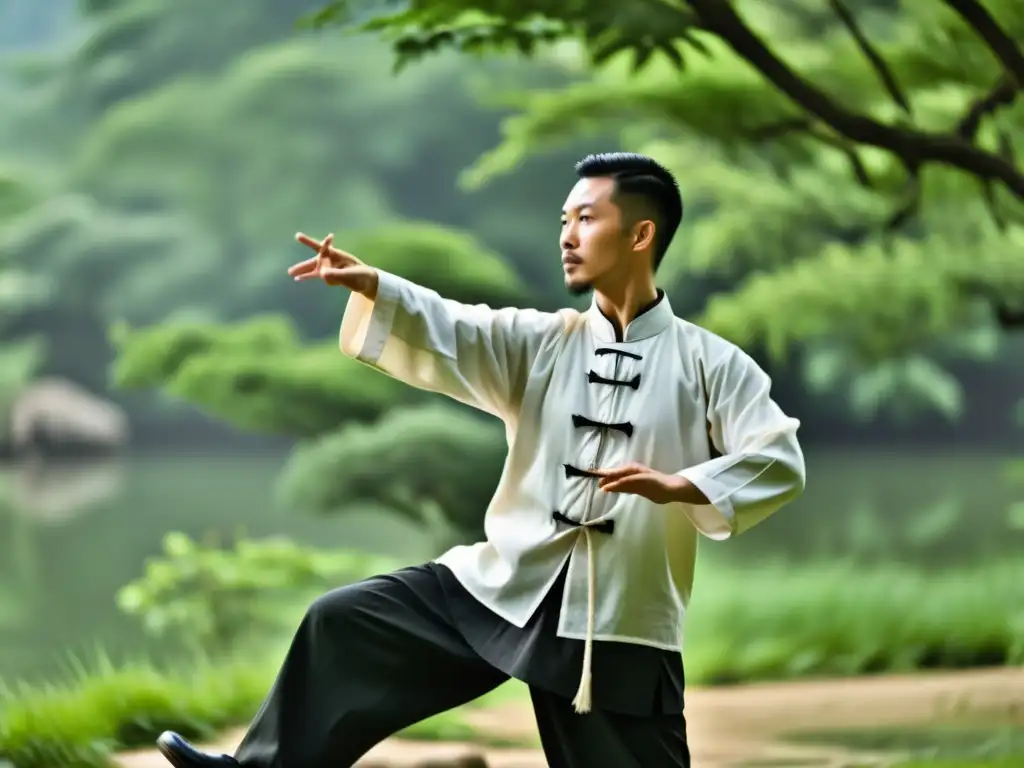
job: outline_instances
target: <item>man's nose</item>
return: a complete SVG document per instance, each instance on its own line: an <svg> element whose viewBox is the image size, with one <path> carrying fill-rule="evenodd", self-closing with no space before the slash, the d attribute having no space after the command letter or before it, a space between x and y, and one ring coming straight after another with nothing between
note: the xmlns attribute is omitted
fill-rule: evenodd
<svg viewBox="0 0 1024 768"><path fill-rule="evenodd" d="M579 242L573 227L567 227L562 234L560 243L563 251L576 249L579 245Z"/></svg>

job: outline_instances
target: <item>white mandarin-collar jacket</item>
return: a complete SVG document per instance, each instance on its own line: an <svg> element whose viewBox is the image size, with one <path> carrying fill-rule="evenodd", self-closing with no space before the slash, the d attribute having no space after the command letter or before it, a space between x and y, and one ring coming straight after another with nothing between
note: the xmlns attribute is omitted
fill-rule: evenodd
<svg viewBox="0 0 1024 768"><path fill-rule="evenodd" d="M614 326L594 304L586 311L563 310L556 313L460 304L394 275L382 271L375 300L351 295L339 331L342 352L414 387L442 393L500 418L506 426L508 458L485 518L486 541L453 548L439 558L475 598L509 622L522 627L541 602L568 558L569 568L559 623L559 636L635 643L678 650L693 580L698 533L721 540L753 527L803 491L806 467L796 434L800 422L785 415L770 396L770 378L739 347L674 315L666 296L633 320L618 341ZM614 467L633 461L688 478L710 501L710 505L655 504L637 495L602 492L588 470ZM593 602L588 612L588 578Z"/></svg>

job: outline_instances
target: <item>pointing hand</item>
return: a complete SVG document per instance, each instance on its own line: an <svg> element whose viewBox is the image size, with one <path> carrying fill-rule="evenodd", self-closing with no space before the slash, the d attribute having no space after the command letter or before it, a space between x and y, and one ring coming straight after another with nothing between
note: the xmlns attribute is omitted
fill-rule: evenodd
<svg viewBox="0 0 1024 768"><path fill-rule="evenodd" d="M295 240L318 253L315 257L293 264L287 272L298 282L314 279L319 279L328 285L345 287L372 300L376 295L379 278L376 269L370 267L353 255L333 247L333 234L329 234L322 242L303 233L298 233Z"/></svg>

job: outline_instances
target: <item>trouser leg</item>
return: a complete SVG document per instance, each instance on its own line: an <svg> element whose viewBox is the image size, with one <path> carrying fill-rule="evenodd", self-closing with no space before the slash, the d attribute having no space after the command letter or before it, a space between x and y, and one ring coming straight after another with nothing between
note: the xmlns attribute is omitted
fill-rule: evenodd
<svg viewBox="0 0 1024 768"><path fill-rule="evenodd" d="M595 710L583 715L576 713L570 700L532 687L531 695L542 744L549 768L690 768L690 757L683 714L658 714L640 717Z"/></svg>
<svg viewBox="0 0 1024 768"><path fill-rule="evenodd" d="M436 576L427 568L410 568L331 591L312 603L294 637L276 681L234 756L244 768L310 768L351 766L373 746L404 727L477 698L508 679L478 657L453 627Z"/></svg>

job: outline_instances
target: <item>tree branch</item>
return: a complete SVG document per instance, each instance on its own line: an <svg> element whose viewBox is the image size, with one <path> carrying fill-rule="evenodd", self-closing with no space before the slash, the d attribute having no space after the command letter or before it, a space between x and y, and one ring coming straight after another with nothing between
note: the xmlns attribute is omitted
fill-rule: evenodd
<svg viewBox="0 0 1024 768"><path fill-rule="evenodd" d="M1024 53L1013 38L1002 29L992 15L976 0L945 0L947 6L953 9L982 39L1003 65L1008 73L1014 77L1018 87L1024 87Z"/></svg>
<svg viewBox="0 0 1024 768"><path fill-rule="evenodd" d="M874 184L866 167L853 143L832 134L818 126L811 126L808 130L809 135L841 152L845 155L857 181L866 188L873 188Z"/></svg>
<svg viewBox="0 0 1024 768"><path fill-rule="evenodd" d="M688 4L699 13L705 28L717 35L739 55L804 110L850 141L884 149L896 155L912 173L925 163L936 162L960 169L979 178L1000 181L1019 199L1024 200L1024 174L999 155L979 148L954 133L944 134L891 126L844 108L822 91L806 81L773 53L739 16L729 2L722 0L687 0ZM948 0L948 2L968 2L968 0Z"/></svg>
<svg viewBox="0 0 1024 768"><path fill-rule="evenodd" d="M858 152L855 144L831 133L826 128L804 116L785 119L758 127L750 131L749 136L752 141L761 142L776 139L786 135L797 133L804 134L839 151L845 155L858 182L868 188L872 188L874 184Z"/></svg>
<svg viewBox="0 0 1024 768"><path fill-rule="evenodd" d="M868 38L861 28L854 15L846 5L844 0L829 0L829 4L836 16L847 29L861 51L868 60L882 84L893 100L908 116L912 113L910 103L899 84L894 73Z"/></svg>
<svg viewBox="0 0 1024 768"><path fill-rule="evenodd" d="M959 122L956 129L957 134L966 140L973 141L980 127L982 118L993 113L1001 107L1010 105L1015 99L1019 90L1011 74L1005 74L988 93L972 102L966 114Z"/></svg>
<svg viewBox="0 0 1024 768"><path fill-rule="evenodd" d="M920 171L920 166L912 163L908 168L908 181L904 193L904 202L893 214L886 223L884 229L889 232L897 231L910 221L920 210L922 191Z"/></svg>
<svg viewBox="0 0 1024 768"><path fill-rule="evenodd" d="M1018 90L1012 74L1004 73L996 84L988 93L972 102L963 118L959 122L956 129L957 134L969 141L974 141L984 116L994 113L1000 107L1010 105L1016 98ZM999 208L995 185L992 179L979 179L983 198L996 225L1001 231L1005 231L1007 223ZM1014 163L1012 147L1005 131L1000 131L998 152L1007 162Z"/></svg>
<svg viewBox="0 0 1024 768"><path fill-rule="evenodd" d="M981 187L982 197L995 225L1000 232L1005 232L1007 227L1007 221L1000 210L995 188L993 183L989 180L981 180L979 183Z"/></svg>

